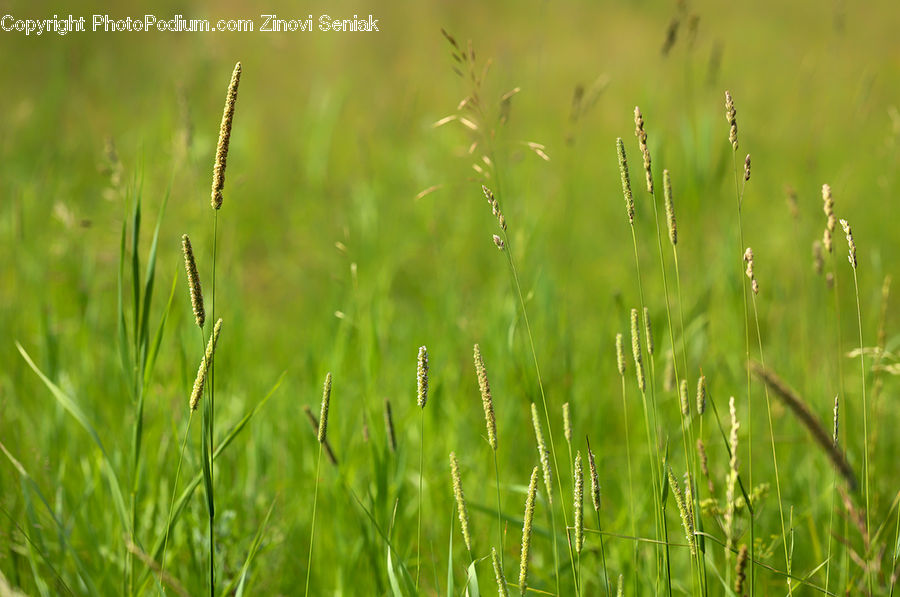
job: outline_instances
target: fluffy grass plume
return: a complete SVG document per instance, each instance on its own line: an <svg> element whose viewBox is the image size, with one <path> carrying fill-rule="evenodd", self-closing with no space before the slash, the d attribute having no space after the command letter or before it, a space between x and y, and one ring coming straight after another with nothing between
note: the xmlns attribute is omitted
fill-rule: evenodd
<svg viewBox="0 0 900 597"><path fill-rule="evenodd" d="M496 548L492 548L492 560L495 577L498 588L498 597L509 597L508 585L506 580Z"/></svg>
<svg viewBox="0 0 900 597"><path fill-rule="evenodd" d="M574 465L574 487L573 491L574 507L574 525L575 547L576 553L581 554L584 541L583 493L584 492L583 477L583 466L581 452L577 451Z"/></svg>
<svg viewBox="0 0 900 597"><path fill-rule="evenodd" d="M634 222L635 210L626 156L624 145L622 138L617 138L617 153L621 180L627 215L631 226Z"/></svg>
<svg viewBox="0 0 900 597"><path fill-rule="evenodd" d="M830 435L822 423L811 410L802 398L785 383L777 374L754 361L751 365L753 373L766 384L781 401L797 418L810 433L815 441L828 457L832 464L845 479L851 489L855 489L857 485L855 475L850 464L842 450L838 447L835 440L836 434ZM834 406L837 412L837 399Z"/></svg>
<svg viewBox="0 0 900 597"><path fill-rule="evenodd" d="M327 433L327 428L329 409L330 399L332 387L332 376L330 372L327 374L324 382L318 432L318 440L322 445L326 441Z"/></svg>
<svg viewBox="0 0 900 597"><path fill-rule="evenodd" d="M461 531L468 551L472 552L471 543L471 537L469 527L469 519L460 475L459 464L455 452L451 452L450 457L452 484L454 494L457 505Z"/></svg>
<svg viewBox="0 0 900 597"><path fill-rule="evenodd" d="M182 235L182 246L189 288L192 307L197 325L202 328L205 321L205 311L200 279L191 243L187 234Z"/></svg>
<svg viewBox="0 0 900 597"><path fill-rule="evenodd" d="M190 410L195 411L197 410L205 385L208 370L214 357L215 349L222 325L222 320L220 317L214 327L213 332L208 341L205 353L201 361L194 384L190 400Z"/></svg>
<svg viewBox="0 0 900 597"><path fill-rule="evenodd" d="M638 310L633 308L631 311L631 327L632 349L633 357L635 362L636 374L638 386L641 392L645 391L645 380L640 343L638 323Z"/></svg>
<svg viewBox="0 0 900 597"><path fill-rule="evenodd" d="M527 580L529 561L529 555L532 533L536 494L537 490L538 468L539 467L535 466L531 476L526 499L524 515L523 530L520 559L519 582L519 587L521 595L525 595L527 588Z"/></svg>
<svg viewBox="0 0 900 597"><path fill-rule="evenodd" d="M531 408L532 421L538 450L545 488L547 494L548 502L552 504L552 470L550 464L549 452L544 439L536 404L532 401Z"/></svg>
<svg viewBox="0 0 900 597"><path fill-rule="evenodd" d="M417 364L417 404L420 408L424 408L426 404L428 396L428 361L427 350L425 346L421 346L418 351Z"/></svg>
<svg viewBox="0 0 900 597"><path fill-rule="evenodd" d="M222 193L225 183L225 173L234 113L241 73L241 63L237 62L235 66L227 92L217 147L213 175L211 203L214 209L220 209L223 201Z"/></svg>
<svg viewBox="0 0 900 597"><path fill-rule="evenodd" d="M488 440L492 449L496 452L497 448L496 425L496 421L491 391L482 355L478 344L474 344L474 360L479 388L483 404Z"/></svg>

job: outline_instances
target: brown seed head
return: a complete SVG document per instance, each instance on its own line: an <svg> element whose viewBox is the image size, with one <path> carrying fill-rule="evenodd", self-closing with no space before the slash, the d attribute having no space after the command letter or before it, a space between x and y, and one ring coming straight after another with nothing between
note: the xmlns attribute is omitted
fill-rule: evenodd
<svg viewBox="0 0 900 597"><path fill-rule="evenodd" d="M725 99L726 119L730 127L729 140L733 147L733 151L737 152L738 146L737 128L736 117L736 111L733 99L729 91L725 91Z"/></svg>
<svg viewBox="0 0 900 597"><path fill-rule="evenodd" d="M744 182L749 181L750 177L751 169L751 158L750 154L747 154L744 165Z"/></svg>

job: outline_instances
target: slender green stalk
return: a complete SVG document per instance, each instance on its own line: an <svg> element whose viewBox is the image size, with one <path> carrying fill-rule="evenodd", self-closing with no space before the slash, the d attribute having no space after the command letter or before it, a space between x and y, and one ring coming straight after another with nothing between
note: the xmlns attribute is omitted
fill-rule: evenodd
<svg viewBox="0 0 900 597"><path fill-rule="evenodd" d="M207 461L209 481L209 571L210 597L215 597L215 582L214 519L215 515L213 486L214 482L214 465L211 457L215 453L214 438L215 386L215 359L213 359L210 368L209 396L208 407L204 412L208 412L207 425L205 431L207 449L202 457ZM218 216L220 209L215 209L214 214L214 232L212 278L212 320L217 322L216 315L216 277L218 234Z"/></svg>
<svg viewBox="0 0 900 597"><path fill-rule="evenodd" d="M499 554L501 570L503 569L503 530L501 502L498 460L496 451L493 451L493 459L494 463L497 498L498 530L498 540Z"/></svg>
<svg viewBox="0 0 900 597"><path fill-rule="evenodd" d="M629 489L629 503L631 530L633 536L637 536L636 527L634 488L631 451L630 447L629 424L626 394L625 377L621 374L622 397L623 413L625 436L627 466ZM637 543L633 543L632 560L634 589L637 590Z"/></svg>
<svg viewBox="0 0 900 597"><path fill-rule="evenodd" d="M415 586L418 591L421 563L421 551L420 547L421 539L422 495L424 462L424 440L425 436L424 413L424 409L420 409L420 428L421 432L420 449L419 485L418 490L417 538L416 565L416 571Z"/></svg>
<svg viewBox="0 0 900 597"><path fill-rule="evenodd" d="M190 428L193 416L193 411L191 411L189 417L181 447L178 463L176 469L176 474L172 492L172 496L166 520L166 527L165 531L162 556L160 560L159 584L162 588L163 595L165 592L165 585L163 581L166 563L167 545L172 522L172 517L180 474L184 458L185 451Z"/></svg>
<svg viewBox="0 0 900 597"><path fill-rule="evenodd" d="M312 515L312 519L309 546L308 555L308 560L304 594L308 596L309 594L309 585L314 539L316 516L318 490L319 486L319 475L322 452L322 443L320 442L317 456L316 477Z"/></svg>

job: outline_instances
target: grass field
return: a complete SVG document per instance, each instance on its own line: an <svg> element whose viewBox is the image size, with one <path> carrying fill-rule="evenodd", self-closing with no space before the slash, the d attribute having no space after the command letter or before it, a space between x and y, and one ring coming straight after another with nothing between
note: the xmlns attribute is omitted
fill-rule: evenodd
<svg viewBox="0 0 900 597"><path fill-rule="evenodd" d="M378 17L379 32L101 33L42 34L1 31L0 245L0 595L488 595L499 591L491 549L511 593L607 595L749 595L894 595L900 552L900 411L894 401L900 367L897 303L900 136L900 10L892 3L576 2L349 3L343 0L322 7L272 6L281 18ZM221 209L210 206L210 187L229 79L241 61ZM263 20L253 6L199 4L152 8L161 17ZM190 236L205 303L204 327L196 324L181 245ZM17 19L89 15L97 10L12 2L6 11ZM634 208L630 224L617 153L617 137L623 140ZM641 109L654 190L649 194L634 106ZM832 252L824 249L826 183L833 201ZM670 178L678 245L672 244L664 194ZM326 435L318 420L326 375L330 391ZM737 144L732 146L725 91L734 97ZM189 406L199 367L206 377L195 412ZM110 17L143 15L149 8L129 2ZM632 339L633 322L645 383L640 390ZM855 268L840 219L852 226ZM222 334L201 366L218 318ZM476 375L475 344L485 371ZM592 469L600 485L596 512ZM752 246L752 280L744 252Z"/></svg>

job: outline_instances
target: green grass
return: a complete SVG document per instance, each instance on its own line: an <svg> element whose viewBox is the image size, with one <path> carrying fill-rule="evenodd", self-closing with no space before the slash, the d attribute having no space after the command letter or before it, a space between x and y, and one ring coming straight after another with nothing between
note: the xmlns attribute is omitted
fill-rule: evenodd
<svg viewBox="0 0 900 597"><path fill-rule="evenodd" d="M414 595L495 594L490 550L494 547L515 595L528 474L538 462L529 410L536 403L553 465L552 505L539 483L528 575L529 594L605 595L620 578L627 594L729 595L737 549L747 543L752 557L744 590L765 596L793 594L892 593L900 543L896 461L898 330L894 295L883 298L884 277L898 278L896 190L900 152L897 10L886 0L863 10L846 3L752 4L652 2L634 5L476 3L374 7L337 2L329 15L376 12L383 32L370 34L92 34L32 37L0 31L5 97L0 123L0 582L32 595L302 594L308 577L309 595ZM800 394L829 429L835 394L840 394L840 439L860 487L850 492L800 424L745 368L756 355ZM587 436L596 459L603 500L598 516L585 516L584 549L576 559L570 545L573 523L571 454L587 455ZM222 207L216 217L209 205L210 179L225 89L235 61L243 64ZM644 303L654 322L655 355L644 354L648 391L643 404L630 355L623 380L616 369L615 334L629 334L629 312ZM832 184L836 215L852 222L859 268L852 272L839 228L822 276L814 273L811 246L824 230L821 184ZM737 508L733 555L723 531L729 396L735 396L740 427L738 495L753 506ZM187 401L205 345L217 317L225 321L215 354L215 426L209 393L193 423ZM185 232L192 238L209 311L202 345L192 313L179 243ZM699 558L691 558L666 469L691 473ZM677 394L663 383L666 351L691 392L701 372L708 381L707 411L683 418ZM302 406L318 407L323 372L335 377L327 437L339 464L323 458ZM499 442L492 450L471 355L477 343L487 360ZM456 452L468 507L473 553L461 541L446 460ZM662 169L671 172L678 229L677 254L664 246ZM634 230L626 218L613 144L625 140L635 201ZM647 194L633 119L635 104L643 111L657 193ZM428 408L417 407L412 354L428 345ZM734 94L741 147L734 157L722 106L725 88ZM736 222L734 165L748 152L754 161ZM251 18L254 10L196 5L186 17ZM744 246L753 246L760 293L753 296L739 266ZM705 441L715 493L711 496L693 449L697 437ZM508 227L501 232L480 185L493 190ZM562 404L570 403L573 445L563 443ZM396 452L383 423L386 397L393 408ZM21 18L50 17L23 3L8 10ZM661 53L669 23L680 22L672 51ZM796 216L786 200L788 185L797 191ZM455 37L460 64L440 28ZM461 99L475 93L480 101L457 110ZM295 7L272 8L285 18Z"/></svg>

